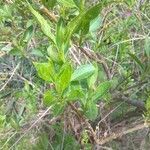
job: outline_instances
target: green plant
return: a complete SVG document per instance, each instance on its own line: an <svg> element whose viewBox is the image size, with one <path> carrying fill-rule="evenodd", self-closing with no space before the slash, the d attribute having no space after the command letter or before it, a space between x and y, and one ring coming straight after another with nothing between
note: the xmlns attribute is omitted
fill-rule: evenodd
<svg viewBox="0 0 150 150"><path fill-rule="evenodd" d="M39 75L42 79L46 81L50 84L53 83L53 88L45 92L44 99L44 103L48 106L53 106L53 112L58 115L60 110L61 112L69 102L74 101L80 101L82 106L83 112L90 119L96 119L98 112L96 105L97 100L104 97L103 96L107 93L111 86L111 82L109 81L102 83L97 87L96 92L92 95L93 90L90 88L95 85L96 78L95 73L97 72L95 66L91 64L85 64L80 66L76 69L72 66L71 62L68 61L68 57L67 53L71 42L73 33L78 29L78 33L81 29L81 39L84 32L85 35L88 31L90 26L89 27L90 22L98 16L100 8L105 4L99 3L88 10L84 10L75 17L65 25L63 20L61 17L56 25L56 36L51 31L51 25L36 11L32 8L30 4L28 4L30 10L34 15L37 19L40 24L41 28L45 35L49 37L51 42L51 46L48 49L49 58L48 58L47 62L41 63L34 63ZM95 81L89 81L92 80L93 75ZM82 80L84 82L84 86L83 84ZM84 31L86 27L86 31ZM75 92L77 93L75 96ZM81 94L81 98L79 97Z"/></svg>
<svg viewBox="0 0 150 150"><path fill-rule="evenodd" d="M150 65L149 26L149 4L146 0L142 4L136 0L124 1L116 1L106 0L91 4L91 2L83 0L43 0L39 1L33 0L26 1L16 0L13 2L0 2L0 30L2 34L0 38L0 60L2 73L5 77L0 78L0 85L2 82L2 90L0 87L0 131L5 132L10 131L12 136L9 140L8 136L2 138L1 143L2 147L7 149L11 146L17 149L23 149L27 147L30 149L69 149L73 147L77 149L83 148L90 149L107 135L111 137L110 128L115 131L112 126L121 120L125 120L127 115L130 120L136 113L140 119L140 115L144 112L147 123L149 119L149 75ZM44 109L48 109L43 114L39 117L40 112ZM25 135L30 131L32 132L26 138ZM16 71L14 66L19 66ZM33 129L36 125L38 130ZM7 68L3 71L3 66ZM4 82L8 77L8 81ZM50 113L46 112L50 109Z"/></svg>

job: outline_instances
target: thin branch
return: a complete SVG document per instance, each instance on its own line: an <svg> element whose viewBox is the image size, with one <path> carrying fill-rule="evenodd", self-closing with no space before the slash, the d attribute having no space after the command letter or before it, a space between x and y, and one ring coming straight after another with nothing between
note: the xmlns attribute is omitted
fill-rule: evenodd
<svg viewBox="0 0 150 150"><path fill-rule="evenodd" d="M70 52L72 56L73 56L75 60L78 64L79 65L81 65L81 63L77 57L74 53L72 49L70 47ZM75 47L71 47L75 50L76 50Z"/></svg>
<svg viewBox="0 0 150 150"><path fill-rule="evenodd" d="M111 115L109 114L111 114L119 108L123 103L124 102L121 103L113 109L100 120L96 126L96 130L100 130L99 129L100 123L101 123L105 120L106 120L107 117ZM98 132L99 132L100 131L98 131Z"/></svg>
<svg viewBox="0 0 150 150"><path fill-rule="evenodd" d="M124 129L121 130L123 131L119 131L116 133L114 133L107 137L102 139L100 139L96 142L99 142L97 144L103 145L113 140L119 138L117 137L122 137L124 135L137 131L145 128L149 128L150 124L150 123L141 123L143 124L139 124L133 127L126 130Z"/></svg>
<svg viewBox="0 0 150 150"><path fill-rule="evenodd" d="M123 101L131 105L139 108L143 110L145 110L145 103L143 101L139 100L133 100L129 98L128 98L125 96L120 94L116 94L113 96L113 100L122 101Z"/></svg>
<svg viewBox="0 0 150 150"><path fill-rule="evenodd" d="M85 121L84 122L89 129L94 140L96 141L96 135L91 125L86 119L84 116L84 115L81 114L79 110L78 112L78 110L72 103L68 102L68 104L72 109L75 113L76 111L76 113L78 117L81 121Z"/></svg>
<svg viewBox="0 0 150 150"><path fill-rule="evenodd" d="M5 89L5 88L9 82L10 82L18 68L19 68L20 62L14 69L10 77L2 87L0 90L0 92Z"/></svg>
<svg viewBox="0 0 150 150"><path fill-rule="evenodd" d="M37 89L38 92L42 95L43 95L43 92L38 88L36 88L36 86L30 81L25 78L19 74L17 74L18 77L32 86L32 87Z"/></svg>
<svg viewBox="0 0 150 150"><path fill-rule="evenodd" d="M43 6L42 5L40 9L41 11L41 12L45 14L51 21L56 22L57 22L57 20L56 16L45 7Z"/></svg>
<svg viewBox="0 0 150 150"><path fill-rule="evenodd" d="M19 137L19 139L8 149L10 150L17 144L18 144L21 139L35 126L47 113L51 108L52 107L49 107L36 121L29 127L23 135Z"/></svg>
<svg viewBox="0 0 150 150"><path fill-rule="evenodd" d="M126 89L124 90L126 91L137 87L147 83L148 82L144 81L139 83L138 83L129 87Z"/></svg>
<svg viewBox="0 0 150 150"><path fill-rule="evenodd" d="M118 45L130 42L139 40L143 40L147 38L150 38L150 37L144 36L140 37L138 37L129 39L122 41L119 42L114 44L115 45L110 46L113 47L116 45Z"/></svg>
<svg viewBox="0 0 150 150"><path fill-rule="evenodd" d="M0 150L4 149L5 145L7 145L10 140L18 133L16 132L14 132L6 141L0 149Z"/></svg>

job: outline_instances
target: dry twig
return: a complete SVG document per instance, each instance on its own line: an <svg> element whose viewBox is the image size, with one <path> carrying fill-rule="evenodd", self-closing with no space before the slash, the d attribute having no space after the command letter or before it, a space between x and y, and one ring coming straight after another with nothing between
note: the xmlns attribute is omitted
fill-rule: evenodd
<svg viewBox="0 0 150 150"><path fill-rule="evenodd" d="M103 139L100 139L96 142L99 142L97 144L103 145L113 140L119 138L117 137L122 137L124 135L137 131L145 128L149 128L150 124L150 123L141 123L143 124L139 124L131 128L127 129L122 129L122 131L118 131L117 133L114 133L107 137Z"/></svg>
<svg viewBox="0 0 150 150"><path fill-rule="evenodd" d="M22 136L18 137L20 138L8 149L11 150L18 142L19 144L19 142L31 129L44 117L51 108L50 106L45 112L44 110L44 113L31 125Z"/></svg>
<svg viewBox="0 0 150 150"><path fill-rule="evenodd" d="M9 82L10 82L18 68L19 68L20 62L14 69L10 77L2 87L0 90L0 92L5 89L5 88Z"/></svg>
<svg viewBox="0 0 150 150"><path fill-rule="evenodd" d="M40 9L41 11L41 12L45 14L51 21L56 22L57 22L57 20L56 16L45 7L43 6L42 5Z"/></svg>

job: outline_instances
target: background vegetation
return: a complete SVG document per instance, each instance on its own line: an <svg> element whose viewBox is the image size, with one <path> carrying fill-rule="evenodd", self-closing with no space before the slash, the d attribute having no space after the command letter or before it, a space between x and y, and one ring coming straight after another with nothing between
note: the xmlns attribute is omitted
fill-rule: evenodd
<svg viewBox="0 0 150 150"><path fill-rule="evenodd" d="M116 150L125 149L150 149L149 130L150 104L150 20L150 5L149 0L130 0L126 1L120 0L88 1L82 0L0 0L0 7L0 92L0 149L6 150L11 149L19 150L24 149L48 150L93 149L112 149Z"/></svg>

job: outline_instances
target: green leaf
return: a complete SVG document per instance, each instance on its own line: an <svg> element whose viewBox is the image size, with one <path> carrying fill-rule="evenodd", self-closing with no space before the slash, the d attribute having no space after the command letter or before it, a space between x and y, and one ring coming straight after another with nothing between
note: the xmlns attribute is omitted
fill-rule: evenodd
<svg viewBox="0 0 150 150"><path fill-rule="evenodd" d="M6 5L2 5L4 6L0 8L0 22L1 20L1 16L3 18L12 19L13 17L12 13L13 15L13 8L10 8L13 6L9 5L5 4Z"/></svg>
<svg viewBox="0 0 150 150"><path fill-rule="evenodd" d="M50 57L53 61L57 63L61 63L62 62L60 58L59 57L58 51L56 47L54 45L50 45L47 49L47 52Z"/></svg>
<svg viewBox="0 0 150 150"><path fill-rule="evenodd" d="M28 43L31 39L33 35L34 31L33 25L32 25L28 27L25 32L23 37L23 41L26 43Z"/></svg>
<svg viewBox="0 0 150 150"><path fill-rule="evenodd" d="M83 17L82 19L81 28L83 33L86 34L88 33L90 25L90 22L96 18L99 14L102 7L103 6L102 3L98 3L98 4L94 6L88 10L87 11Z"/></svg>
<svg viewBox="0 0 150 150"><path fill-rule="evenodd" d="M33 49L31 53L29 54L39 57L45 57L45 56L40 49L35 49L37 48Z"/></svg>
<svg viewBox="0 0 150 150"><path fill-rule="evenodd" d="M62 47L62 46L64 42L64 41L65 27L64 22L62 18L60 18L57 24L56 38L56 42L57 46L61 51Z"/></svg>
<svg viewBox="0 0 150 150"><path fill-rule="evenodd" d="M144 69L144 66L140 60L135 54L129 53L128 53L133 60L139 65L142 70Z"/></svg>
<svg viewBox="0 0 150 150"><path fill-rule="evenodd" d="M88 119L93 120L95 120L98 114L98 109L96 105L96 104L91 101L88 101L86 105L86 107L84 111L85 111L85 115L86 115Z"/></svg>
<svg viewBox="0 0 150 150"><path fill-rule="evenodd" d="M76 7L76 6L73 0L56 0L59 2L64 6L66 7L70 7L71 8Z"/></svg>
<svg viewBox="0 0 150 150"><path fill-rule="evenodd" d="M90 89L95 89L95 83L97 79L98 75L98 67L99 66L95 65L95 71L93 75L88 79L88 85Z"/></svg>
<svg viewBox="0 0 150 150"><path fill-rule="evenodd" d="M40 63L34 62L35 67L38 73L39 77L46 81L47 81L51 82L55 80L55 74L56 76L54 69L53 63L49 61L50 62L44 63Z"/></svg>
<svg viewBox="0 0 150 150"><path fill-rule="evenodd" d="M102 23L102 20L100 16L97 17L90 22L90 26L89 30L90 32L94 32L99 29Z"/></svg>
<svg viewBox="0 0 150 150"><path fill-rule="evenodd" d="M78 8L82 7L81 6L81 0L73 0L73 1Z"/></svg>
<svg viewBox="0 0 150 150"><path fill-rule="evenodd" d="M52 91L47 91L44 93L44 97L43 101L44 105L50 107L48 106L52 106L52 111L55 117L56 116L57 116L61 114L62 113L63 113L65 106L65 104L63 100L61 102L60 100L57 96L56 93L55 93Z"/></svg>
<svg viewBox="0 0 150 150"><path fill-rule="evenodd" d="M71 80L72 81L79 81L87 78L91 76L95 71L95 67L91 64L85 64L87 65L83 65L76 69L72 75Z"/></svg>
<svg viewBox="0 0 150 150"><path fill-rule="evenodd" d="M111 82L110 81L106 81L102 83L97 87L97 88L95 92L93 93L92 97L92 101L98 102L97 101L97 100L105 96L106 96L107 93L111 86Z"/></svg>
<svg viewBox="0 0 150 150"><path fill-rule="evenodd" d="M149 120L150 118L150 96L149 96L146 101L145 107L146 109L145 115L147 120Z"/></svg>
<svg viewBox="0 0 150 150"><path fill-rule="evenodd" d="M65 108L65 104L63 103L58 102L57 104L56 102L55 106L54 104L52 108L54 116L57 116L63 113Z"/></svg>
<svg viewBox="0 0 150 150"><path fill-rule="evenodd" d="M87 32L88 27L89 29L90 22L98 16L100 11L102 10L103 6L105 6L111 3L109 2L101 2L99 3L94 6L93 6L87 10L80 13L79 15L72 19L72 21L67 25L66 38L65 36L66 41L70 41L69 40L74 32L75 32L77 28L79 28L83 30L84 31L83 32ZM85 28L87 30L85 31L84 30Z"/></svg>
<svg viewBox="0 0 150 150"><path fill-rule="evenodd" d="M44 34L48 37L49 37L50 40L55 43L55 39L53 33L52 35L50 23L48 23L46 19L43 19L45 18L36 11L35 11L32 7L28 2L29 9L34 16L35 16L39 23Z"/></svg>
<svg viewBox="0 0 150 150"><path fill-rule="evenodd" d="M72 70L72 66L68 63L66 64L64 64L61 69L59 74L58 75L56 82L56 88L59 93L62 93L69 85L71 80Z"/></svg>
<svg viewBox="0 0 150 150"><path fill-rule="evenodd" d="M1 115L0 113L0 127L2 127L5 121L6 117L5 115Z"/></svg>
<svg viewBox="0 0 150 150"><path fill-rule="evenodd" d="M80 85L76 86L73 86L71 85L66 97L67 97L68 101L80 100L81 99L85 97L83 96L85 96L83 91Z"/></svg>
<svg viewBox="0 0 150 150"><path fill-rule="evenodd" d="M147 37L145 40L145 52L148 58L149 56L150 58L150 37Z"/></svg>
<svg viewBox="0 0 150 150"><path fill-rule="evenodd" d="M54 102L54 96L50 90L49 90L45 92L44 95L43 102L45 106L51 106Z"/></svg>
<svg viewBox="0 0 150 150"><path fill-rule="evenodd" d="M18 122L16 118L15 119L11 117L9 122L10 122L11 127L15 129L16 130L20 129L18 128L20 127Z"/></svg>
<svg viewBox="0 0 150 150"><path fill-rule="evenodd" d="M88 20L83 20L85 21L82 21L79 28L81 29L82 33L82 35L86 35L89 31L90 24Z"/></svg>
<svg viewBox="0 0 150 150"><path fill-rule="evenodd" d="M73 0L75 4L77 7L77 9L78 7L80 11L83 11L85 8L85 0Z"/></svg>
<svg viewBox="0 0 150 150"><path fill-rule="evenodd" d="M42 0L43 5L46 7L48 7L53 8L55 5L57 1L58 0Z"/></svg>
<svg viewBox="0 0 150 150"><path fill-rule="evenodd" d="M147 101L146 99L146 104L145 105L146 109L150 115L150 97L148 97Z"/></svg>
<svg viewBox="0 0 150 150"><path fill-rule="evenodd" d="M23 48L15 47L14 48L10 50L9 54L11 55L18 56L24 56L24 53L20 50Z"/></svg>

